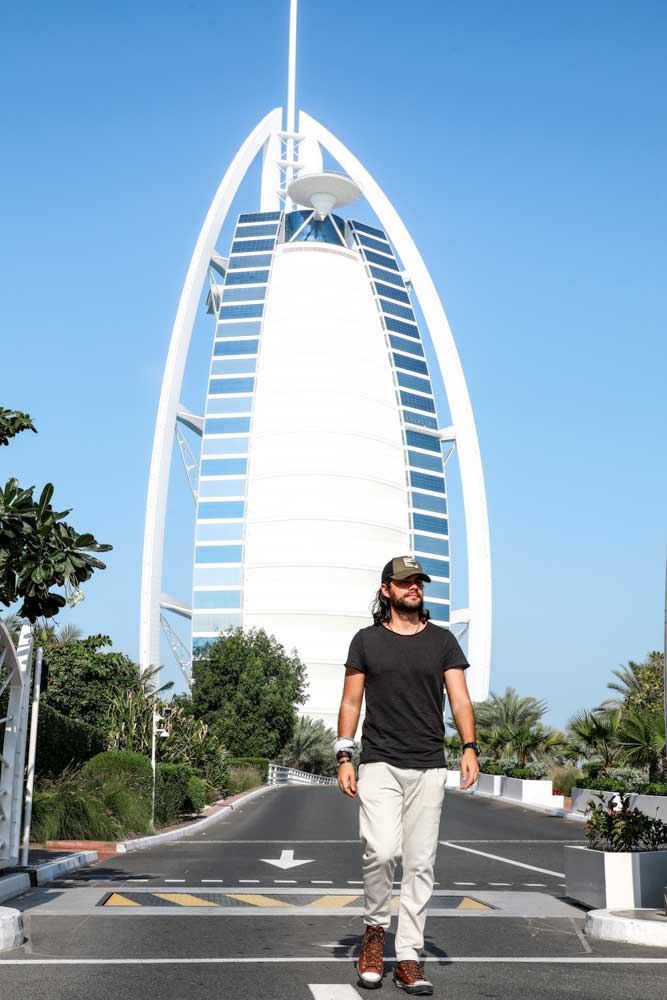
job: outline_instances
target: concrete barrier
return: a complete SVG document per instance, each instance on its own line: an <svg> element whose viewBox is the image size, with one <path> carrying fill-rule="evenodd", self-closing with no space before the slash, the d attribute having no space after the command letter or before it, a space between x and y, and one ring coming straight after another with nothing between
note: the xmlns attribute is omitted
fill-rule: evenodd
<svg viewBox="0 0 667 1000"><path fill-rule="evenodd" d="M480 773L478 778L476 791L486 795L496 796L501 794L501 785L503 776Z"/></svg>
<svg viewBox="0 0 667 1000"><path fill-rule="evenodd" d="M554 795L552 781L548 779L523 779L501 776L500 795L511 800L553 808L564 808L564 797L560 795Z"/></svg>
<svg viewBox="0 0 667 1000"><path fill-rule="evenodd" d="M642 812L649 816L655 817L667 822L667 796L655 796L635 794L631 793L629 797L630 808L637 808ZM572 812L587 813L588 803L591 799L595 802L599 801L599 796L603 796L606 805L612 800L619 801L618 793L606 791L602 792L595 789L583 789L574 787L572 791Z"/></svg>
<svg viewBox="0 0 667 1000"><path fill-rule="evenodd" d="M0 952L9 950L20 947L23 942L23 929L22 914L17 910L6 907L0 907Z"/></svg>

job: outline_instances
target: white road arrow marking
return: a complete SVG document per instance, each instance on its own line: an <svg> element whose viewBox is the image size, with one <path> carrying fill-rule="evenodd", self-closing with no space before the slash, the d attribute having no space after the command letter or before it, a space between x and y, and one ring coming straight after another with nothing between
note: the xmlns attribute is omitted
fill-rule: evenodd
<svg viewBox="0 0 667 1000"><path fill-rule="evenodd" d="M350 984L308 984L313 1000L359 1000L360 995Z"/></svg>
<svg viewBox="0 0 667 1000"><path fill-rule="evenodd" d="M281 855L279 859L258 859L281 869L288 869L309 863L312 863L315 859L294 860L294 850L282 850Z"/></svg>

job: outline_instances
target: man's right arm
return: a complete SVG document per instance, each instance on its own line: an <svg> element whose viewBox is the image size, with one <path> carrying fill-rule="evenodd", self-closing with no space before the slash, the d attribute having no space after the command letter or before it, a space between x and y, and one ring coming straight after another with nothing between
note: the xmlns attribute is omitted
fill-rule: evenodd
<svg viewBox="0 0 667 1000"><path fill-rule="evenodd" d="M360 715L365 683L365 672L350 667L346 667L343 693L338 718L338 737L354 739ZM354 798L357 792L354 768L353 763L338 766L338 780L339 788L347 795Z"/></svg>

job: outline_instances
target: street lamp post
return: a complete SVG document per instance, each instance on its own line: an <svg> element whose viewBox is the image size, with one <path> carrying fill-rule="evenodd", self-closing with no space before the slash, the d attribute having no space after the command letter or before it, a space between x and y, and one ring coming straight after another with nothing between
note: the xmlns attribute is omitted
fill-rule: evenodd
<svg viewBox="0 0 667 1000"><path fill-rule="evenodd" d="M152 777L151 814L150 822L151 828L154 828L155 814L156 780L156 736L166 738L169 734L167 730L158 726L159 722L164 721L165 717L158 713L155 703L152 710L152 736L151 755Z"/></svg>

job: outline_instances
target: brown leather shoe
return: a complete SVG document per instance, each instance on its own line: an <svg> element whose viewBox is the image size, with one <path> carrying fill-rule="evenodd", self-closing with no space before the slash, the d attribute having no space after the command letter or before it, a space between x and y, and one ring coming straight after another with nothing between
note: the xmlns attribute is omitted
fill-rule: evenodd
<svg viewBox="0 0 667 1000"><path fill-rule="evenodd" d="M358 985L367 989L376 989L382 987L383 965L383 950L385 933L384 928L378 925L367 926L362 940L360 956L357 962Z"/></svg>
<svg viewBox="0 0 667 1000"><path fill-rule="evenodd" d="M410 994L419 995L433 995L433 985L426 977L423 968L419 962L411 960L406 960L398 962L394 974L394 981L395 985Z"/></svg>

